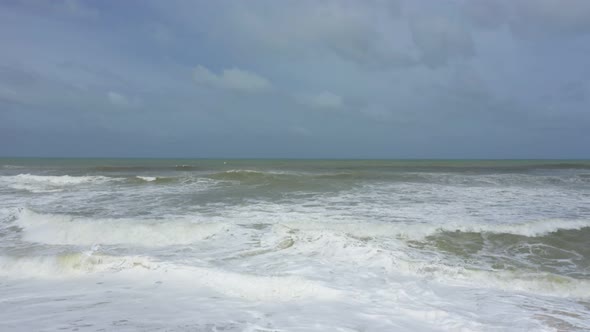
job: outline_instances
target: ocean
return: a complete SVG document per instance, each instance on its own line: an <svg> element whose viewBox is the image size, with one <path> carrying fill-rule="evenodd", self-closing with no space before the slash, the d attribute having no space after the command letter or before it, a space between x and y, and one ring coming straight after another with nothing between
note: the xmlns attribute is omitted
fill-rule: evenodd
<svg viewBox="0 0 590 332"><path fill-rule="evenodd" d="M229 160L114 159L0 159L0 331L530 331L590 331L590 161L562 160L451 161L429 160Z"/></svg>

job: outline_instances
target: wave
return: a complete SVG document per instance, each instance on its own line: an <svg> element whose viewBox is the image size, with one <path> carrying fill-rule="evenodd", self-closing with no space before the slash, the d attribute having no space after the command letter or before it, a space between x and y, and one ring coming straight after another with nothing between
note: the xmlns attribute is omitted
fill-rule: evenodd
<svg viewBox="0 0 590 332"><path fill-rule="evenodd" d="M183 274L186 280L192 284L196 279L203 285L225 295L235 297L258 301L288 301L301 299L312 298L327 300L333 300L339 298L342 293L341 291L328 287L318 282L310 280L297 276L263 276L225 271L214 269L196 267L184 268Z"/></svg>
<svg viewBox="0 0 590 332"><path fill-rule="evenodd" d="M148 220L120 219L99 219L77 218L67 215L38 214L28 209L22 209L15 217L15 223L23 229L23 239L30 242L61 245L82 245L103 244L108 245L125 244L154 247L176 245L187 245L222 233L227 230L227 225L219 223L196 223L189 218L180 218L173 220Z"/></svg>
<svg viewBox="0 0 590 332"><path fill-rule="evenodd" d="M439 253L417 252L402 242L393 241L377 242L354 238L341 234L323 231L304 232L303 233L288 231L280 235L274 237L274 242L279 243L288 239L294 243L291 247L291 254L297 257L305 256L314 257L324 264L327 260L337 266L345 266L349 270L351 265L355 265L369 273L373 271L386 271L391 276L403 275L417 277L447 285L497 289L524 292L542 295L583 299L590 298L590 279L578 279L557 274L524 269L518 270L494 270L485 266L473 267L467 266L464 261L444 258Z"/></svg>
<svg viewBox="0 0 590 332"><path fill-rule="evenodd" d="M364 223L360 222L350 223L333 223L299 222L281 224L281 227L285 227L292 230L319 231L328 230L352 235L360 238L389 236L404 239L422 239L426 237L441 233L450 233L454 232L469 233L484 233L507 234L519 235L529 237L536 237L545 235L562 230L578 230L590 227L590 220L584 220L551 219L547 220L532 221L516 224L501 224L467 223L451 222L443 224L436 224L416 223L412 224L392 222L393 223Z"/></svg>
<svg viewBox="0 0 590 332"><path fill-rule="evenodd" d="M142 176L136 176L136 178L147 182L152 182L157 180L158 178L159 177Z"/></svg>
<svg viewBox="0 0 590 332"><path fill-rule="evenodd" d="M240 234L249 239L256 231L260 237L259 249L241 252L241 257L229 257L235 259L246 259L251 256L271 254L319 259L324 265L326 260L347 266L351 264L361 266L368 271L374 267L394 275L413 275L446 284L487 287L561 297L590 298L590 280L580 279L525 267L495 267L482 260L477 263L479 255L467 259L442 251L416 247L413 241L443 234L457 235L471 233L510 234L528 237L546 236L560 231L585 229L590 227L590 220L545 220L512 225L457 224L437 225L416 224L327 223L317 222L277 223L269 227L251 228L245 235L240 225L221 223L195 223L189 218L176 218L172 220L95 219L81 218L65 215L39 214L27 209L21 209L8 221L21 228L23 241L56 245L73 245L86 246L100 244L108 245L125 244L152 247L175 245L186 245L208 239L221 243L235 240L234 235ZM293 298L298 297L281 288L286 282L297 294L317 286L307 286L297 279L250 276L193 267L188 271L173 267L188 280L197 276L209 287L233 296ZM33 269L39 267L48 274L61 273L76 275L85 273L108 272L123 270L153 270L160 266L139 258L117 258L105 257L92 253L91 257L87 254L42 258L5 263L0 260L0 270L18 274L17 268ZM234 284L266 283L262 290L243 290ZM554 240L535 238L537 242ZM475 265L467 263L469 259L475 259ZM567 233L564 239L572 238ZM272 292L283 292L277 295Z"/></svg>
<svg viewBox="0 0 590 332"><path fill-rule="evenodd" d="M29 191L35 193L43 193L64 191L64 189L83 185L92 185L114 183L140 183L163 184L177 181L182 183L191 182L192 179L188 178L149 176L140 175L128 177L114 177L98 175L73 176L69 175L42 175L21 174L12 176L0 176L0 183L6 184L9 188Z"/></svg>
<svg viewBox="0 0 590 332"><path fill-rule="evenodd" d="M437 160L416 160L414 161L407 160L403 161L394 161L379 163L379 167L386 169L393 169L411 171L422 171L463 172L467 171L480 172L496 172L500 171L511 172L524 172L536 170L563 170L574 169L583 170L590 169L590 160Z"/></svg>
<svg viewBox="0 0 590 332"><path fill-rule="evenodd" d="M237 169L235 170L231 170L220 172L215 173L208 175L209 178L217 180L236 181L246 182L248 181L271 180L275 180L295 177L298 175L294 174L285 172L261 171L245 169Z"/></svg>
<svg viewBox="0 0 590 332"><path fill-rule="evenodd" d="M512 291L517 291L549 296L584 299L590 298L590 280L584 279L577 279L551 273L544 273L529 271L497 271L468 268L427 261L397 259L394 263L394 268L403 273L427 278L441 283L462 286L474 286L482 288L493 288Z"/></svg>
<svg viewBox="0 0 590 332"><path fill-rule="evenodd" d="M357 181L367 180L398 181L414 181L425 182L428 180L419 175L398 173L376 173L356 171L352 172L303 172L275 170L263 170L236 169L226 171L213 173L206 176L212 180L237 182L247 185L260 185L273 187L277 187L282 189L313 190L324 190L330 188L343 188L343 186L350 185Z"/></svg>
<svg viewBox="0 0 590 332"><path fill-rule="evenodd" d="M291 171L236 169L220 172L212 173L204 176L210 179L237 182L248 185L264 185L277 186L283 188L323 188L344 187L348 185L374 183L378 184L393 183L409 183L432 184L456 186L495 187L500 186L505 187L522 186L526 187L551 186L588 185L590 178L581 174L566 174L556 175L503 172L492 172L488 173L474 172L461 173L452 171L444 172L429 170L394 171L390 170L353 170L330 172L297 172Z"/></svg>
<svg viewBox="0 0 590 332"><path fill-rule="evenodd" d="M566 162L544 163L540 163L527 166L531 168L548 169L590 169L590 161L585 160L587 161L571 162Z"/></svg>
<svg viewBox="0 0 590 332"><path fill-rule="evenodd" d="M202 168L195 166L191 165L187 165L181 164L183 165L175 165L174 168L175 170L186 171L196 170L200 170Z"/></svg>
<svg viewBox="0 0 590 332"><path fill-rule="evenodd" d="M5 164L7 165L2 165L2 168L7 169L21 169L26 168L25 166L17 165L11 165Z"/></svg>
<svg viewBox="0 0 590 332"><path fill-rule="evenodd" d="M59 278L81 276L93 273L110 272L116 272L128 269L156 269L158 266L145 257L137 256L114 256L95 254L92 250L87 252L61 254L56 256L18 257L14 257L0 256L0 275L17 277L40 278Z"/></svg>
<svg viewBox="0 0 590 332"><path fill-rule="evenodd" d="M104 172L137 172L148 171L156 169L156 170L160 168L157 167L143 166L97 166L89 168L91 171Z"/></svg>
<svg viewBox="0 0 590 332"><path fill-rule="evenodd" d="M56 176L42 175L22 174L12 176L1 176L2 180L7 181L12 181L18 183L36 183L60 186L67 185L75 185L89 183L97 183L115 180L121 180L121 178L116 178L101 176L74 176L66 175Z"/></svg>
<svg viewBox="0 0 590 332"><path fill-rule="evenodd" d="M138 180L133 182L156 184L162 184L178 182L184 183L189 182L192 180L188 178L172 177L150 176L135 176L135 178L130 179L133 180Z"/></svg>
<svg viewBox="0 0 590 332"><path fill-rule="evenodd" d="M8 176L0 176L0 182L5 184L12 189L20 190L24 190L36 193L54 192L61 191L66 187L70 187L87 184L100 184L112 181L123 181L123 178L116 178L101 176L75 176L65 175L57 176L24 174L18 174L20 175Z"/></svg>
<svg viewBox="0 0 590 332"><path fill-rule="evenodd" d="M195 170L199 170L202 168L192 165L179 164L175 165L143 165L121 166L95 166L88 169L92 171L103 172L134 172L157 171L166 171L175 170L186 171Z"/></svg>
<svg viewBox="0 0 590 332"><path fill-rule="evenodd" d="M289 301L309 298L334 299L340 296L341 292L323 285L321 283L296 276L264 276L226 271L218 269L186 265L181 265L156 261L149 257L139 256L115 256L99 254L94 250L81 253L70 253L53 256L36 256L14 257L0 256L0 275L7 277L22 278L58 279L91 276L97 274L106 274L143 280L150 276L154 279L163 282L171 281L171 284L183 286L188 285L192 288L196 286L204 287L225 295L255 301Z"/></svg>
<svg viewBox="0 0 590 332"><path fill-rule="evenodd" d="M97 243L106 244L130 244L146 246L184 245L228 232L237 225L225 222L200 222L197 217L186 216L172 217L168 219L103 219L85 218L56 214L40 214L25 208L13 214L15 223L24 230L24 239L28 241L51 244L85 245ZM555 219L526 222L517 224L497 224L449 222L444 224L408 223L395 222L387 223L355 222L278 222L273 225L272 231L278 233L303 231L320 233L325 231L340 234L345 234L354 238L364 239L388 237L403 240L421 240L437 234L471 233L490 234L509 234L527 237L538 237L565 230L582 230L590 227L590 220L580 220Z"/></svg>
<svg viewBox="0 0 590 332"><path fill-rule="evenodd" d="M381 179L397 179L401 180L408 179L426 179L418 173L397 173L391 172L387 173L379 172L352 171L342 172L303 172L272 170L265 170L235 169L214 173L209 175L210 178L221 180L246 181L261 180L271 180L280 181L293 180L298 181L307 180L311 181L324 180L343 180L356 179L360 180Z"/></svg>
<svg viewBox="0 0 590 332"><path fill-rule="evenodd" d="M527 186L549 185L553 186L570 185L587 185L590 179L587 174L576 174L564 176L557 176L522 174L466 174L422 172L378 172L356 171L334 172L296 172L273 170L234 169L215 173L200 173L183 177L171 176L161 176L149 174L122 175L118 176L90 175L77 176L67 175L44 175L22 174L10 176L0 176L0 183L6 184L9 188L39 193L64 191L65 188L86 185L114 183L145 184L166 184L176 182L183 184L191 182L224 181L250 185L274 187L282 189L309 190L344 189L356 184L366 184L371 183L381 185L388 183L419 183L458 186Z"/></svg>
<svg viewBox="0 0 590 332"><path fill-rule="evenodd" d="M544 185L558 186L565 185L587 185L590 181L584 174L566 177L548 176L537 176L522 174L507 174L473 175L442 173L391 173L387 174L358 172L322 173L304 173L273 171L245 170L231 170L217 173L182 176L130 175L114 177L99 175L72 176L68 175L42 175L22 174L11 176L0 176L0 184L4 183L9 188L37 193L61 192L67 189L85 185L124 184L141 184L160 185L176 183L183 185L192 183L207 184L220 184L224 182L238 183L242 185L261 186L285 190L308 190L312 191L335 190L342 190L355 185L377 185L378 189L387 184L395 185L399 183L411 183L434 184L455 186L496 187L516 186L533 187Z"/></svg>

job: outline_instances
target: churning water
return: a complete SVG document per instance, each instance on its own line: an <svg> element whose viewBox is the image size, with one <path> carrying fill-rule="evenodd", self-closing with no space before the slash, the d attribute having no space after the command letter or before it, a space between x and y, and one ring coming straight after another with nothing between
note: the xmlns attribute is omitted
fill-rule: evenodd
<svg viewBox="0 0 590 332"><path fill-rule="evenodd" d="M58 330L103 331L169 330L212 331L522 331L580 331L590 329L590 161L392 161L210 160L0 159L0 331Z"/></svg>

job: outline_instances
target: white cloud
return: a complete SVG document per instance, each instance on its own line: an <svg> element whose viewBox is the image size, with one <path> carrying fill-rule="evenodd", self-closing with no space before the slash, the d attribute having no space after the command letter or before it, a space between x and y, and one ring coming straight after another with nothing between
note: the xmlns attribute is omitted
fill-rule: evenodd
<svg viewBox="0 0 590 332"><path fill-rule="evenodd" d="M324 91L316 95L304 97L303 102L313 108L318 109L339 109L343 107L343 102L342 97L338 95L328 91Z"/></svg>
<svg viewBox="0 0 590 332"><path fill-rule="evenodd" d="M198 65L193 71L193 78L197 84L219 88L228 89L246 92L258 92L267 90L271 87L271 83L265 78L257 74L236 68L225 69L219 74L215 74L204 66Z"/></svg>
<svg viewBox="0 0 590 332"><path fill-rule="evenodd" d="M107 92L107 98L111 104L116 105L114 106L125 108L130 107L134 107L139 105L139 100L135 98L130 98L120 93L112 91Z"/></svg>

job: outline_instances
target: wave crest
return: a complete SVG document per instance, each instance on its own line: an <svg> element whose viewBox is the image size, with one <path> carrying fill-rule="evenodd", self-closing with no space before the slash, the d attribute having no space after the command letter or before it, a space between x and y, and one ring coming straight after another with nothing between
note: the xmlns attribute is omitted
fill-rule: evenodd
<svg viewBox="0 0 590 332"><path fill-rule="evenodd" d="M336 232L349 234L359 238L388 236L402 239L419 240L429 236L441 233L451 233L455 232L468 233L481 233L508 234L519 235L529 237L538 237L562 230L578 230L590 227L590 220L584 220L550 219L548 220L533 221L516 224L492 224L476 223L472 224L466 223L425 224L426 223L417 224L399 223L395 222L389 223L328 223L306 222L285 223L281 225L290 229L310 231L314 230L319 231L328 230Z"/></svg>
<svg viewBox="0 0 590 332"><path fill-rule="evenodd" d="M121 181L125 179L121 178L117 178L102 176L77 176L63 175L59 176L43 175L20 174L13 176L0 176L0 183L5 183L9 188L20 190L25 190L36 193L52 192L61 191L65 188L75 186L87 184L99 184L106 183L110 181Z"/></svg>
<svg viewBox="0 0 590 332"><path fill-rule="evenodd" d="M140 278L143 280L150 276L159 281L172 281L172 284L190 284L191 287L200 286L228 296L257 301L287 301L310 298L334 299L340 296L340 291L325 286L320 283L297 276L261 276L250 274L231 272L218 269L165 263L160 263L148 257L138 256L113 256L88 252L84 253L70 253L53 256L38 256L14 257L0 256L0 276L26 278L58 279L82 277L99 273L123 273L132 278L137 278L136 272L141 272Z"/></svg>
<svg viewBox="0 0 590 332"><path fill-rule="evenodd" d="M126 244L154 247L176 245L184 245L203 240L227 230L227 226L219 223L196 223L187 218L172 220L141 220L140 223L132 219L87 219L64 215L39 214L24 208L16 217L16 224L23 229L23 239L30 242L61 245Z"/></svg>
<svg viewBox="0 0 590 332"><path fill-rule="evenodd" d="M67 253L54 256L18 257L10 257L4 256L0 257L0 275L39 278L59 278L80 276L92 273L109 272L116 272L128 269L156 269L158 266L145 257L137 256L115 256L96 254L92 251L78 253Z"/></svg>

